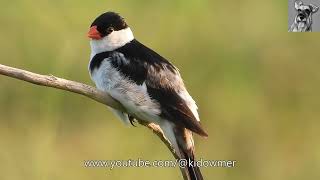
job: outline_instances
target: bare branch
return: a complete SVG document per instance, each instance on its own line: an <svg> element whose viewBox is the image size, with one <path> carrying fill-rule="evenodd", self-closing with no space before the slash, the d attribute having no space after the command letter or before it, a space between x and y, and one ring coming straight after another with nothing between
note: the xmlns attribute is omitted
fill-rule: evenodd
<svg viewBox="0 0 320 180"><path fill-rule="evenodd" d="M52 75L43 75L20 69L7 66L0 64L0 74L17 79L38 85L50 87L67 91L83 95L96 101L116 109L126 112L125 108L119 102L114 99L107 93L99 90L91 86L81 83L56 77ZM165 137L162 131L158 125L153 123L146 122L138 119L138 123L152 130L163 142L171 152L176 159L178 159L178 156L168 140ZM180 168L183 178L187 180L187 176L184 170Z"/></svg>

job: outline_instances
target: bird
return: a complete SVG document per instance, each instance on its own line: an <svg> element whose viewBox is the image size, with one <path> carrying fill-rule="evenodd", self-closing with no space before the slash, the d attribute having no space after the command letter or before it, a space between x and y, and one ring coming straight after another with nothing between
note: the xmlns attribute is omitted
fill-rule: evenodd
<svg viewBox="0 0 320 180"><path fill-rule="evenodd" d="M90 76L98 89L107 93L122 104L126 112L110 108L125 124L132 123L136 119L138 119L159 125L165 136L169 141L180 159L195 161L195 150L194 145L193 132L205 138L209 136L200 123L198 108L195 102L188 92L181 77L179 70L170 62L159 54L138 41L134 36L132 31L124 18L115 12L108 11L98 16L91 24L87 35L90 40L91 54L88 68ZM192 166L188 165L184 170L189 180L202 180L203 177L198 166Z"/></svg>

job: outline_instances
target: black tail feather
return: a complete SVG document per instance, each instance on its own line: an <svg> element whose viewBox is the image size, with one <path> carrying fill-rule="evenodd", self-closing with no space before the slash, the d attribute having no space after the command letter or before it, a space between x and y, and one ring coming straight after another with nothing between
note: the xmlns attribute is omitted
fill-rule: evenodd
<svg viewBox="0 0 320 180"><path fill-rule="evenodd" d="M176 140L176 147L175 147L178 152L180 160L181 159L185 159L188 163L184 164L187 166L184 168L182 168L183 171L188 180L203 180L203 177L201 173L200 169L195 162L195 150L192 131L189 130L185 128L177 127L177 126L174 128L174 132Z"/></svg>
<svg viewBox="0 0 320 180"><path fill-rule="evenodd" d="M187 154L189 153L183 152L183 156L185 157L182 157L188 161L188 162L186 167L184 168L186 172L187 176L189 180L203 180L203 177L201 173L200 168L194 163L195 159L193 154L189 155ZM191 162L190 164L188 163Z"/></svg>

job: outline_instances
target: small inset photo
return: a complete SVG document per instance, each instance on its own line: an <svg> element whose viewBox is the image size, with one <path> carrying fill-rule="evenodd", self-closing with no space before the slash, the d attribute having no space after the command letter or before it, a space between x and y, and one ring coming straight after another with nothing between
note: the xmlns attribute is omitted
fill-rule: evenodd
<svg viewBox="0 0 320 180"><path fill-rule="evenodd" d="M320 12L318 12L318 11L320 4L320 0L288 0L288 26L289 32L320 32Z"/></svg>

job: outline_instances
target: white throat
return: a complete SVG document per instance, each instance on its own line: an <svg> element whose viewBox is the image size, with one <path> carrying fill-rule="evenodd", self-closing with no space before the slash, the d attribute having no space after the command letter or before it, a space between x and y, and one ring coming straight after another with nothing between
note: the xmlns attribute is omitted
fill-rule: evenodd
<svg viewBox="0 0 320 180"><path fill-rule="evenodd" d="M114 31L100 40L96 40L92 39L90 42L91 48L91 56L94 56L95 54L107 51L112 51L123 46L134 39L133 33L129 27L125 28L127 29L123 29L118 31Z"/></svg>

